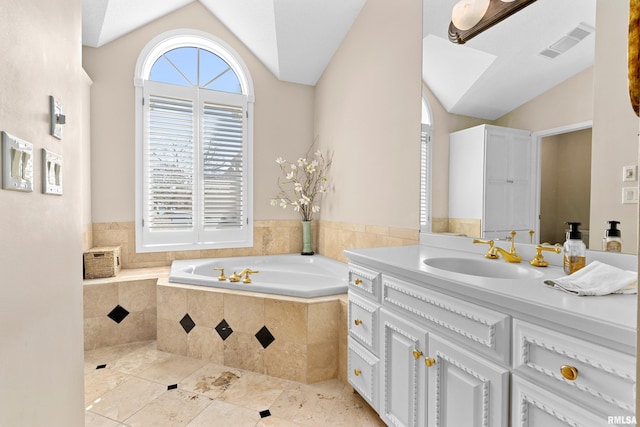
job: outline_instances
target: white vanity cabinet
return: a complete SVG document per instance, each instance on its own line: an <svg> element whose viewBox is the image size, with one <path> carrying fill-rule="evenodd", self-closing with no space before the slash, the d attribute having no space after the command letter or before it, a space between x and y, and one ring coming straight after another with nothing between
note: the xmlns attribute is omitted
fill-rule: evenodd
<svg viewBox="0 0 640 427"><path fill-rule="evenodd" d="M349 382L369 402L387 425L409 427L544 427L563 426L586 427L607 425L609 417L632 417L635 410L635 356L629 351L609 348L590 337L589 332L576 327L585 317L568 315L562 325L542 316L538 320L531 314L547 308L538 305L523 313L516 297L513 304L494 306L492 296L483 297L484 290L475 288L472 296L462 291L459 283L393 268L368 260L363 265L352 259L349 265ZM612 329L610 338L615 341L617 332ZM512 283L514 291L523 284Z"/></svg>
<svg viewBox="0 0 640 427"><path fill-rule="evenodd" d="M450 134L449 145L449 215L452 231L489 239L506 239L512 229L517 232L516 241L529 242L528 231L536 227L535 202L535 152L530 131L487 125L481 125ZM466 228L459 228L458 222L467 223Z"/></svg>
<svg viewBox="0 0 640 427"><path fill-rule="evenodd" d="M380 273L367 268L349 265L348 333L348 378L350 383L354 388L374 409L378 410L379 378L378 366L379 362L378 342L379 330L378 318L379 314Z"/></svg>

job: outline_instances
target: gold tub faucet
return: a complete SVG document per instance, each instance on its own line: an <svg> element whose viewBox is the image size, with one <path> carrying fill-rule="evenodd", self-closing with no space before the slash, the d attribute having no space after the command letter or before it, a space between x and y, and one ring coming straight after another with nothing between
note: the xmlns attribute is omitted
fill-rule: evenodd
<svg viewBox="0 0 640 427"><path fill-rule="evenodd" d="M246 277L241 281L246 284L252 283L251 282L250 274L258 274L259 272L260 271L255 271L248 268L246 268L240 272L238 276L240 277L244 275Z"/></svg>

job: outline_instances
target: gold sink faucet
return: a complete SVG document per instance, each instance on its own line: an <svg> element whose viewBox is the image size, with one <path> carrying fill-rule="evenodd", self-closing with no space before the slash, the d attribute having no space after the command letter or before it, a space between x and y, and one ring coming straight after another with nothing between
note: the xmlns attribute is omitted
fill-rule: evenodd
<svg viewBox="0 0 640 427"><path fill-rule="evenodd" d="M550 264L543 258L542 251L550 251L559 254L562 250L561 246L557 245L551 246L547 244L543 244L541 245L537 245L536 250L536 254L534 258L530 262L531 266L542 267L546 267Z"/></svg>
<svg viewBox="0 0 640 427"><path fill-rule="evenodd" d="M474 239L473 242L475 244L486 244L490 245L488 250L484 256L487 258L492 259L497 259L498 255L495 247L494 246L494 240Z"/></svg>
<svg viewBox="0 0 640 427"><path fill-rule="evenodd" d="M515 238L516 232L512 230L510 234L511 238L511 247L509 251L503 249L494 245L494 241L490 240L474 239L472 243L480 243L489 244L489 249L485 255L486 258L495 259L499 258L500 253L507 262L517 263L521 263L522 257L516 252L515 243Z"/></svg>

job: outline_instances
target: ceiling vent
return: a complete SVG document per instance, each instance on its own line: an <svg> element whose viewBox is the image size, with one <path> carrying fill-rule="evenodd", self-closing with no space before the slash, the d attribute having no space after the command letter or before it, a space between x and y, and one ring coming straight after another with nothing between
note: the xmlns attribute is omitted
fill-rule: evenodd
<svg viewBox="0 0 640 427"><path fill-rule="evenodd" d="M580 23L579 26L571 30L568 34L564 36L544 50L540 52L540 55L549 58L554 58L565 52L576 45L582 40L595 31L593 27L585 23Z"/></svg>

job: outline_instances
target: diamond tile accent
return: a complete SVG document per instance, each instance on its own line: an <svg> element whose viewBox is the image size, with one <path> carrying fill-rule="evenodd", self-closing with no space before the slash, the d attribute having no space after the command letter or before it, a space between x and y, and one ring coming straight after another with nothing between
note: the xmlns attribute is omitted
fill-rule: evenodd
<svg viewBox="0 0 640 427"><path fill-rule="evenodd" d="M195 323L189 315L188 312L180 321L180 323L183 328L187 334L196 326Z"/></svg>
<svg viewBox="0 0 640 427"><path fill-rule="evenodd" d="M107 316L117 323L119 324L120 323L129 315L129 311L119 305L117 305Z"/></svg>
<svg viewBox="0 0 640 427"><path fill-rule="evenodd" d="M272 343L275 339L271 333L266 326L263 326L255 335L256 338L265 349Z"/></svg>
<svg viewBox="0 0 640 427"><path fill-rule="evenodd" d="M101 369L107 368L105 367L108 365L104 364L101 364L96 366L96 370Z"/></svg>
<svg viewBox="0 0 640 427"><path fill-rule="evenodd" d="M223 319L215 328L217 332L223 341L227 339L233 332L233 330L226 321L226 320Z"/></svg>
<svg viewBox="0 0 640 427"><path fill-rule="evenodd" d="M167 385L167 390L173 390L178 388L178 385L177 384Z"/></svg>
<svg viewBox="0 0 640 427"><path fill-rule="evenodd" d="M262 419L263 418L271 416L270 410L267 409L267 410L260 411L259 413Z"/></svg>

